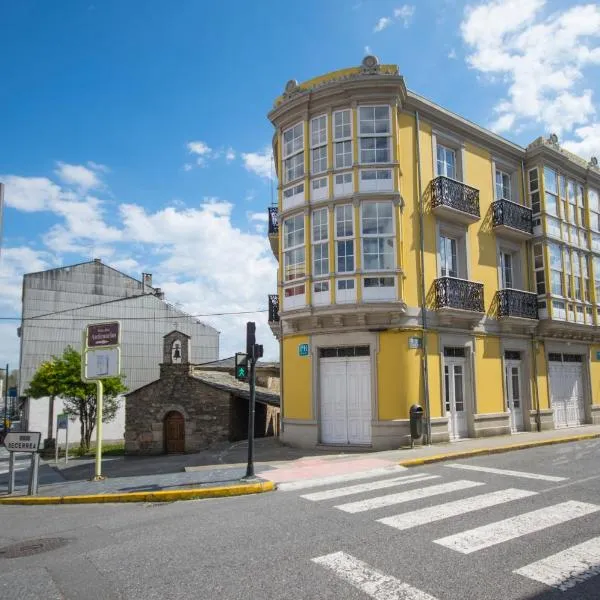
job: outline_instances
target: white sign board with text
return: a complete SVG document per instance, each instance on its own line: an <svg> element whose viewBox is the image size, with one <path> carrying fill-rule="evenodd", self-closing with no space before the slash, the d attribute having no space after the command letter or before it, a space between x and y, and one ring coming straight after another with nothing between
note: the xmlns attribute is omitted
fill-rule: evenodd
<svg viewBox="0 0 600 600"><path fill-rule="evenodd" d="M4 441L4 445L7 450L11 452L25 452L30 453L37 452L40 446L41 434L40 432L10 432L6 434Z"/></svg>
<svg viewBox="0 0 600 600"><path fill-rule="evenodd" d="M86 350L84 358L84 367L83 372L85 380L95 380L108 378L118 376L120 372L120 348L115 347L113 348L104 348L90 349Z"/></svg>

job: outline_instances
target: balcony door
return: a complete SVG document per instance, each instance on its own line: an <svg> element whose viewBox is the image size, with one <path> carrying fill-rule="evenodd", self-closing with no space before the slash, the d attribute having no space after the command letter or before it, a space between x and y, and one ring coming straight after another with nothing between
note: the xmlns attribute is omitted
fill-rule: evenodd
<svg viewBox="0 0 600 600"><path fill-rule="evenodd" d="M458 244L457 239L440 234L440 272L442 277L458 277L458 259L457 250Z"/></svg>
<svg viewBox="0 0 600 600"><path fill-rule="evenodd" d="M444 372L445 410L448 421L449 436L451 440L454 440L468 437L468 418L466 390L467 364L464 348L447 348L444 349Z"/></svg>
<svg viewBox="0 0 600 600"><path fill-rule="evenodd" d="M438 176L444 176L455 180L458 179L457 174L457 161L456 152L454 149L438 144L437 147L437 172Z"/></svg>
<svg viewBox="0 0 600 600"><path fill-rule="evenodd" d="M514 288L513 256L512 253L501 251L500 254L501 287L503 289L510 289Z"/></svg>
<svg viewBox="0 0 600 600"><path fill-rule="evenodd" d="M506 402L507 409L510 413L510 420L511 430L513 433L524 430L523 409L522 380L522 375L521 360L510 359L505 361Z"/></svg>

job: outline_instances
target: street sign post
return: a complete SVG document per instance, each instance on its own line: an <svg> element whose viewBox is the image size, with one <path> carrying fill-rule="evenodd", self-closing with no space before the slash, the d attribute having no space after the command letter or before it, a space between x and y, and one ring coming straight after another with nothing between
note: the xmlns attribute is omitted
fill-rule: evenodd
<svg viewBox="0 0 600 600"><path fill-rule="evenodd" d="M120 372L120 353L121 329L118 321L88 324L84 330L83 337L82 380L88 382L95 381L97 388L97 402L96 413L97 417L96 430L96 453L94 481L99 481L104 479L101 473L103 400L103 386L102 379L117 376Z"/></svg>
<svg viewBox="0 0 600 600"><path fill-rule="evenodd" d="M65 462L68 462L68 421L69 421L67 413L62 413L57 415L56 437L55 450L55 463L59 462L58 461L59 447L58 439L60 430L63 429L66 431L66 439L65 458Z"/></svg>
<svg viewBox="0 0 600 600"><path fill-rule="evenodd" d="M29 485L28 491L29 495L36 495L38 490L39 454L38 452L41 439L41 432L10 432L5 435L4 444L5 448L10 452L9 463L9 471L8 494L14 493L15 479L15 461L14 454L17 452L31 453L31 463Z"/></svg>

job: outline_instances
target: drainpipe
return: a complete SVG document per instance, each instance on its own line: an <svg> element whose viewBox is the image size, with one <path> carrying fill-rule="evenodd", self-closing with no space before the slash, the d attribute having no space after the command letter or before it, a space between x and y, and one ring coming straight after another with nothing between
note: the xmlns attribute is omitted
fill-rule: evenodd
<svg viewBox="0 0 600 600"><path fill-rule="evenodd" d="M430 403L428 376L427 343L427 323L426 300L425 270L424 253L424 208L422 190L421 159L420 150L420 121L418 111L415 111L416 125L416 143L417 165L417 182L419 202L420 255L421 271L421 308L422 328L423 332L422 339L422 372L424 391L426 437L427 445L431 445L431 426Z"/></svg>
<svg viewBox="0 0 600 600"><path fill-rule="evenodd" d="M533 392L536 414L536 428L539 433L541 430L541 419L539 393L537 375L537 354L538 344L534 333L531 334L531 342L533 366L533 384L532 388ZM531 274L532 262L531 247L529 242L526 242L526 253L527 267L526 271L527 275L528 286L531 291L532 288ZM521 169L522 187L524 198L527 191L525 175L525 165L523 160L521 160ZM536 285L534 281L532 285Z"/></svg>

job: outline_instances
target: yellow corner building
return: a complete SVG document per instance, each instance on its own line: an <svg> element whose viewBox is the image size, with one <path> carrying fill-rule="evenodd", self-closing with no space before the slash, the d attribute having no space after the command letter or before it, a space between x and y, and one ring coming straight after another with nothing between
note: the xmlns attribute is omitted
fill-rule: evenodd
<svg viewBox="0 0 600 600"><path fill-rule="evenodd" d="M409 409L416 403L424 408L426 437L435 442L600 423L600 172L596 158L585 160L562 149L556 136L537 139L524 149L408 90L396 65L380 65L376 57L367 55L360 66L326 74L301 84L291 79L268 115L275 129L273 148L278 180L278 205L269 208L269 239L279 263L277 293L269 296L269 322L281 345L283 441L294 446L339 445L388 449L409 442Z"/></svg>

